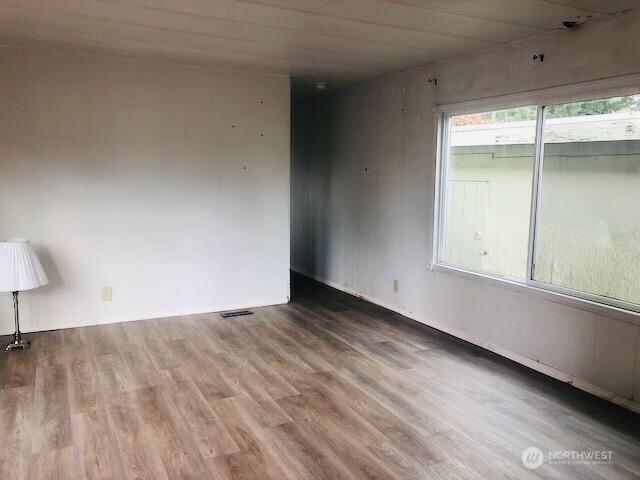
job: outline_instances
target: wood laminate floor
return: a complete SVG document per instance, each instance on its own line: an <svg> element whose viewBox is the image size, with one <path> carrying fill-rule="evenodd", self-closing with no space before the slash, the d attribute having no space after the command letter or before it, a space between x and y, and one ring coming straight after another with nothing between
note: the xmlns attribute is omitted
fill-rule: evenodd
<svg viewBox="0 0 640 480"><path fill-rule="evenodd" d="M293 301L288 305L255 309L255 315L228 319L212 314L55 331L31 335L32 350L0 354L0 480L30 478L195 479L416 479L627 479L640 477L640 422L638 416L360 300L296 276ZM612 465L543 465L533 471L522 467L521 452L532 445L546 451L613 451Z"/></svg>

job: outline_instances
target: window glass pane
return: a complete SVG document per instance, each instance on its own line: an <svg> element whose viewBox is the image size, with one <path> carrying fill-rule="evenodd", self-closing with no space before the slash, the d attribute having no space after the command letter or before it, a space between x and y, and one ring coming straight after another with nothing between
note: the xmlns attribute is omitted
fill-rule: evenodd
<svg viewBox="0 0 640 480"><path fill-rule="evenodd" d="M535 156L535 142L537 106L529 106L518 108L450 117L449 126L448 159L446 166L441 260L449 264L507 276L526 277L527 265L532 179Z"/></svg>
<svg viewBox="0 0 640 480"><path fill-rule="evenodd" d="M539 212L536 235L534 279L540 281L588 293L640 304L640 95L635 95L559 105L547 107L544 135L544 158L541 176Z"/></svg>

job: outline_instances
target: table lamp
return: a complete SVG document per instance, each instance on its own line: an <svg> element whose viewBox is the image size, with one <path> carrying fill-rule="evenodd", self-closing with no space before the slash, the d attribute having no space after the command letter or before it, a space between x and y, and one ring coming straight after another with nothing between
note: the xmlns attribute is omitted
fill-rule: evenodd
<svg viewBox="0 0 640 480"><path fill-rule="evenodd" d="M29 348L29 342L22 339L19 323L18 295L20 291L30 290L48 284L48 279L36 254L32 248L28 240L14 240L4 241L0 240L0 292L11 292L13 296L15 323L15 331L12 342L7 345L6 350Z"/></svg>

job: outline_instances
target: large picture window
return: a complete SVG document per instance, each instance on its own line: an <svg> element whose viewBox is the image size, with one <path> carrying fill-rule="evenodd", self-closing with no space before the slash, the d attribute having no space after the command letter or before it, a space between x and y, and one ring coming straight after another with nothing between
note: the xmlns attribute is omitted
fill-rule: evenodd
<svg viewBox="0 0 640 480"><path fill-rule="evenodd" d="M443 115L442 123L436 264L509 280L614 306L640 311L640 94L592 99L570 103L526 105L516 108Z"/></svg>
<svg viewBox="0 0 640 480"><path fill-rule="evenodd" d="M448 154L445 176L446 180L442 252L442 260L447 263L501 275L526 278L532 180L535 157L536 125L537 106L449 117Z"/></svg>

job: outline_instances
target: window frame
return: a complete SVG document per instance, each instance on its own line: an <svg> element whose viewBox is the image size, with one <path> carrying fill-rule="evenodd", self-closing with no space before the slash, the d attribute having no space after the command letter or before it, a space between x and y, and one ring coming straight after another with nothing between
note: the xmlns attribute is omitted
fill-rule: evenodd
<svg viewBox="0 0 640 480"><path fill-rule="evenodd" d="M595 100L613 97L640 94L640 74L551 88L524 93L444 105L438 105L433 108L436 122L435 135L435 177L434 192L432 270L458 274L467 277L540 294L545 298L607 314L618 312L626 319L633 317L632 323L640 325L640 304L633 303L539 281L533 278L536 242L539 223L539 209L544 158L544 137L545 109L550 106L581 101ZM444 228L447 178L449 155L450 120L452 116L536 105L537 110L534 166L533 168L526 278L522 278L499 274L448 263L444 261Z"/></svg>

